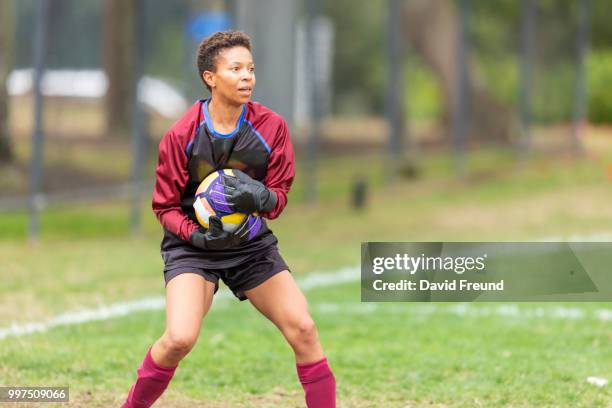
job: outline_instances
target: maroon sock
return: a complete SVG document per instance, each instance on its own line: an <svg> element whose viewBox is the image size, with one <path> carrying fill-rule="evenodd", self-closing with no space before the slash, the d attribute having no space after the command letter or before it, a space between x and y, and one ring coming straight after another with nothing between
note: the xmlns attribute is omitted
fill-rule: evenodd
<svg viewBox="0 0 612 408"><path fill-rule="evenodd" d="M305 364L297 364L297 371L299 379L304 389L305 393L306 404L308 408L336 408L336 384L334 376L329 366L326 358L317 362Z"/></svg>
<svg viewBox="0 0 612 408"><path fill-rule="evenodd" d="M131 388L126 401L121 408L148 408L155 402L164 391L168 385L175 371L176 367L170 368L159 367L153 360L151 356L151 349L149 349L140 367L137 371L137 379Z"/></svg>

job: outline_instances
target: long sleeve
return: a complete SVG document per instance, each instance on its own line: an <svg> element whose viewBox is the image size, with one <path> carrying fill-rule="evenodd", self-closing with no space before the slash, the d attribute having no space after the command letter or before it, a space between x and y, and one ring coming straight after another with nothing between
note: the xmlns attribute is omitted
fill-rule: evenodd
<svg viewBox="0 0 612 408"><path fill-rule="evenodd" d="M287 203L287 195L291 187L295 173L295 158L289 130L285 121L282 121L277 132L269 159L266 176L264 180L266 187L274 191L277 196L277 203L274 209L268 213L261 214L268 219L275 219L281 214Z"/></svg>
<svg viewBox="0 0 612 408"><path fill-rule="evenodd" d="M197 224L190 220L181 209L181 197L189 177L187 166L188 159L185 150L186 144L171 130L162 139L159 146L159 156L156 171L156 181L153 194L152 207L154 213L164 228L178 236L188 242L191 233L199 228Z"/></svg>

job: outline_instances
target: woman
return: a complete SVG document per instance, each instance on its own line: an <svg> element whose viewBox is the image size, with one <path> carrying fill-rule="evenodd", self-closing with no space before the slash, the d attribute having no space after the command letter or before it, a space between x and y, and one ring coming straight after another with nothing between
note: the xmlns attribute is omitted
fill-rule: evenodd
<svg viewBox="0 0 612 408"><path fill-rule="evenodd" d="M211 218L208 230L202 229L197 223L192 206L197 185L209 174L222 168L232 168L236 177L223 176L226 204L233 210L248 213L256 211L265 218L273 219L279 216L287 202L287 194L294 178L294 154L287 125L279 115L260 104L250 101L255 82L255 72L249 36L237 31L216 32L204 39L198 49L197 63L200 77L211 93L211 99L199 101L169 130L160 143L153 202L153 210L164 228L161 250L165 265L164 274L166 285L166 330L150 348L137 372L138 376L128 395L124 408L149 407L163 393L179 363L193 347L199 335L202 320L210 307L220 278L240 300L248 299L258 310L278 327L294 351L298 376L304 387L307 408L322 408L335 407L335 379L325 357L304 296L296 284L276 246L277 240L264 222L253 225L242 225L235 234L224 232L219 219Z"/></svg>

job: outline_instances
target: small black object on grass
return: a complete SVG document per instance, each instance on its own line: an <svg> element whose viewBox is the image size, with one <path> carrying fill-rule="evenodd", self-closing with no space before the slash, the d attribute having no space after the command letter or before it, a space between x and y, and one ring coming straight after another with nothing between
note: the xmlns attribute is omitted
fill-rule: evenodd
<svg viewBox="0 0 612 408"><path fill-rule="evenodd" d="M361 211L365 207L367 195L367 183L363 176L357 176L353 184L351 194L352 199L351 203L354 210Z"/></svg>

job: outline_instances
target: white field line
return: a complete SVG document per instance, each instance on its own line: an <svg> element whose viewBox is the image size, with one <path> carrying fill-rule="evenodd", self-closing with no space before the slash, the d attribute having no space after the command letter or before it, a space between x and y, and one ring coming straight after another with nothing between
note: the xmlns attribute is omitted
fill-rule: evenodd
<svg viewBox="0 0 612 408"><path fill-rule="evenodd" d="M20 324L14 322L6 327L0 328L0 340L9 337L17 337L35 333L45 332L55 327L74 325L93 321L106 320L114 317L123 316L139 311L158 310L165 308L165 300L163 296L143 298L139 300L103 305L95 309L83 309L79 311L63 313L45 321ZM468 304L460 304L449 307L441 307L434 304L430 304L416 308L390 308L386 305L384 311L401 310L405 312L416 309L418 313L431 313L439 311L467 315L485 315L506 316L510 315L528 317L554 317L564 319L575 318L584 318L584 311L576 308L559 308L551 310L542 308L528 309L511 306L501 306L497 308L470 308ZM298 281L300 287L304 290L356 281L360 279L360 267L345 267L330 273L313 273ZM590 235L554 236L543 238L538 241L559 242L563 241L572 242L612 242L612 234L606 233ZM348 305L322 303L317 306L321 311L332 311L341 309L347 312L366 313L375 311L380 307L376 304L372 303ZM606 321L612 320L612 309L601 309L594 312L594 317L599 320ZM216 301L233 297L228 291L222 291L215 296Z"/></svg>
<svg viewBox="0 0 612 408"><path fill-rule="evenodd" d="M113 303L109 305L103 305L94 309L88 308L73 312L63 313L45 321L21 324L13 323L6 327L0 328L0 340L9 337L17 337L35 333L45 332L55 327L75 325L93 321L106 320L116 317L125 316L134 312L165 309L165 298L161 296L144 298L139 300ZM360 267L346 267L331 273L313 273L297 281L302 290L309 290L314 288L356 281L360 278ZM215 302L232 298L234 296L228 291L224 290L215 295Z"/></svg>
<svg viewBox="0 0 612 408"><path fill-rule="evenodd" d="M485 316L502 317L512 317L524 319L537 318L556 320L574 320L589 319L607 322L612 321L612 309L605 309L587 310L571 307L536 307L528 306L524 307L514 304L502 304L495 306L480 304L468 304L462 303L449 305L437 304L427 304L405 303L401 304L387 303L317 303L310 307L316 312L325 313L358 314L364 314L379 313L383 316L392 313L419 316L426 316L436 314L446 314L469 317L481 317Z"/></svg>

